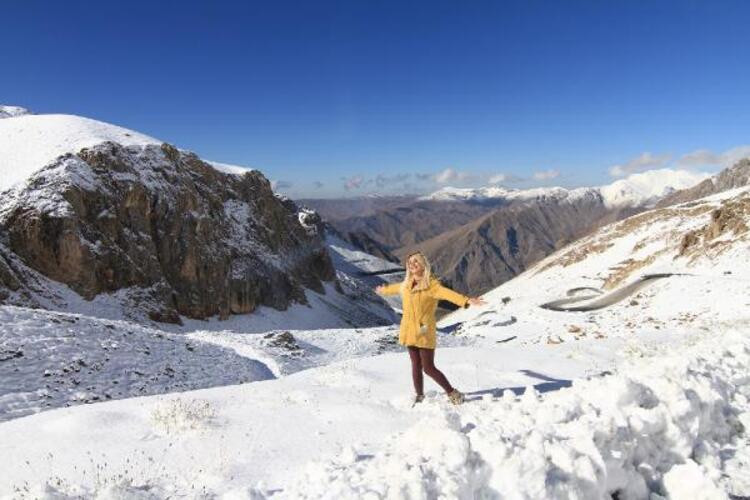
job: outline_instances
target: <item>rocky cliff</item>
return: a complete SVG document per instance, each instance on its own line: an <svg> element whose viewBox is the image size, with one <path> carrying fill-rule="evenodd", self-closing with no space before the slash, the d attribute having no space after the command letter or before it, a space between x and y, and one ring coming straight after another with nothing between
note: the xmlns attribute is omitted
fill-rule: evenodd
<svg viewBox="0 0 750 500"><path fill-rule="evenodd" d="M222 173L192 154L167 145L123 146L113 142L107 142L62 156L0 195L0 304L34 292L20 268L24 266L65 285L89 300L102 293L121 292L143 307L153 320L179 322L179 315L201 318L251 312L261 304L284 310L291 302L305 302L305 287L324 294L323 281L336 282L336 274L321 236L321 221L313 212L300 211L292 201L275 196L267 179L256 170L240 175Z"/></svg>

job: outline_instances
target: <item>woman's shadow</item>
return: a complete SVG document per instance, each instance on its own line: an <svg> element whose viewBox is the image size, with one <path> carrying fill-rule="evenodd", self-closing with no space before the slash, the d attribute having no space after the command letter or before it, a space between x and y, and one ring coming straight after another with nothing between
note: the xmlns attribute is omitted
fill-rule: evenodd
<svg viewBox="0 0 750 500"><path fill-rule="evenodd" d="M520 370L520 372L530 377L544 381L533 386L538 392L543 393L554 391L571 386L573 381L562 379L556 379L531 370ZM520 396L525 392L528 386L518 386L516 387L499 387L475 391L465 393L466 401L472 401L481 399L483 395L490 394L496 397L500 397L505 390L511 390L515 395Z"/></svg>

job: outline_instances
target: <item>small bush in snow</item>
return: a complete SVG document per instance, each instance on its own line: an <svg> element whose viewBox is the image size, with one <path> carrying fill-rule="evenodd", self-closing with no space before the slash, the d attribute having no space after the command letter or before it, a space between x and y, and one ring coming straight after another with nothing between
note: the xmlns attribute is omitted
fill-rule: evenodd
<svg viewBox="0 0 750 500"><path fill-rule="evenodd" d="M104 454L96 456L87 451L89 463L82 467L73 466L73 471L66 473L67 477L55 473L42 475L32 482L26 481L19 485L14 485L12 498L22 500L73 500L83 499L106 500L160 500L166 498L178 498L207 499L216 497L206 487L196 480L196 474L202 473L203 469L191 469L179 475L167 471L167 454L172 447L172 443L162 451L162 457L155 458L143 451L113 462ZM54 470L55 457L50 453L47 457L46 469ZM34 470L37 464L25 463Z"/></svg>
<svg viewBox="0 0 750 500"><path fill-rule="evenodd" d="M151 417L155 427L167 434L173 434L188 431L202 429L208 427L216 417L215 409L206 401L194 399L186 401L180 398L175 398L162 403L153 410Z"/></svg>

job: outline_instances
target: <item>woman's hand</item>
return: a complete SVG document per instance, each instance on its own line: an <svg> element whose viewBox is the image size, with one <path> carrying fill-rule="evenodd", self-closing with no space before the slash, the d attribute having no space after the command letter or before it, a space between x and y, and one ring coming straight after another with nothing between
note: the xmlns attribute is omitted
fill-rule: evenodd
<svg viewBox="0 0 750 500"><path fill-rule="evenodd" d="M382 294L385 288L385 285L380 285L376 287L375 286L374 292L378 294Z"/></svg>
<svg viewBox="0 0 750 500"><path fill-rule="evenodd" d="M467 302L471 305L478 306L486 304L486 302L480 297L470 297Z"/></svg>

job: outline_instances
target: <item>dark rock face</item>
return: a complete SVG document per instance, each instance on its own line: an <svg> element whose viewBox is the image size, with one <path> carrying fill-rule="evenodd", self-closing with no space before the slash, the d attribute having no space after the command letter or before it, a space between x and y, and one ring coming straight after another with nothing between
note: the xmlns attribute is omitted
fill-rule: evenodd
<svg viewBox="0 0 750 500"><path fill-rule="evenodd" d="M7 261L5 253L0 250L0 303L2 303L10 297L11 293L19 290L23 286Z"/></svg>
<svg viewBox="0 0 750 500"><path fill-rule="evenodd" d="M88 300L101 293L136 287L161 307L148 311L153 320L179 321L178 313L193 318L248 313L261 304L284 310L291 302L305 302L303 287L324 293L322 281L336 281L336 275L322 239L322 222L312 213L298 213L295 203L275 196L266 177L254 170L241 176L221 173L194 155L169 146L123 147L112 142L61 157L31 177L25 187L12 191L0 205L0 231L7 235L8 247L31 268L52 279L64 283ZM0 280L6 288L15 286L0 258Z"/></svg>
<svg viewBox="0 0 750 500"><path fill-rule="evenodd" d="M38 287L38 279L20 260L17 256L7 248L7 235L0 228L0 304L11 303L21 306L36 308L40 307L40 305L33 295L32 290Z"/></svg>

